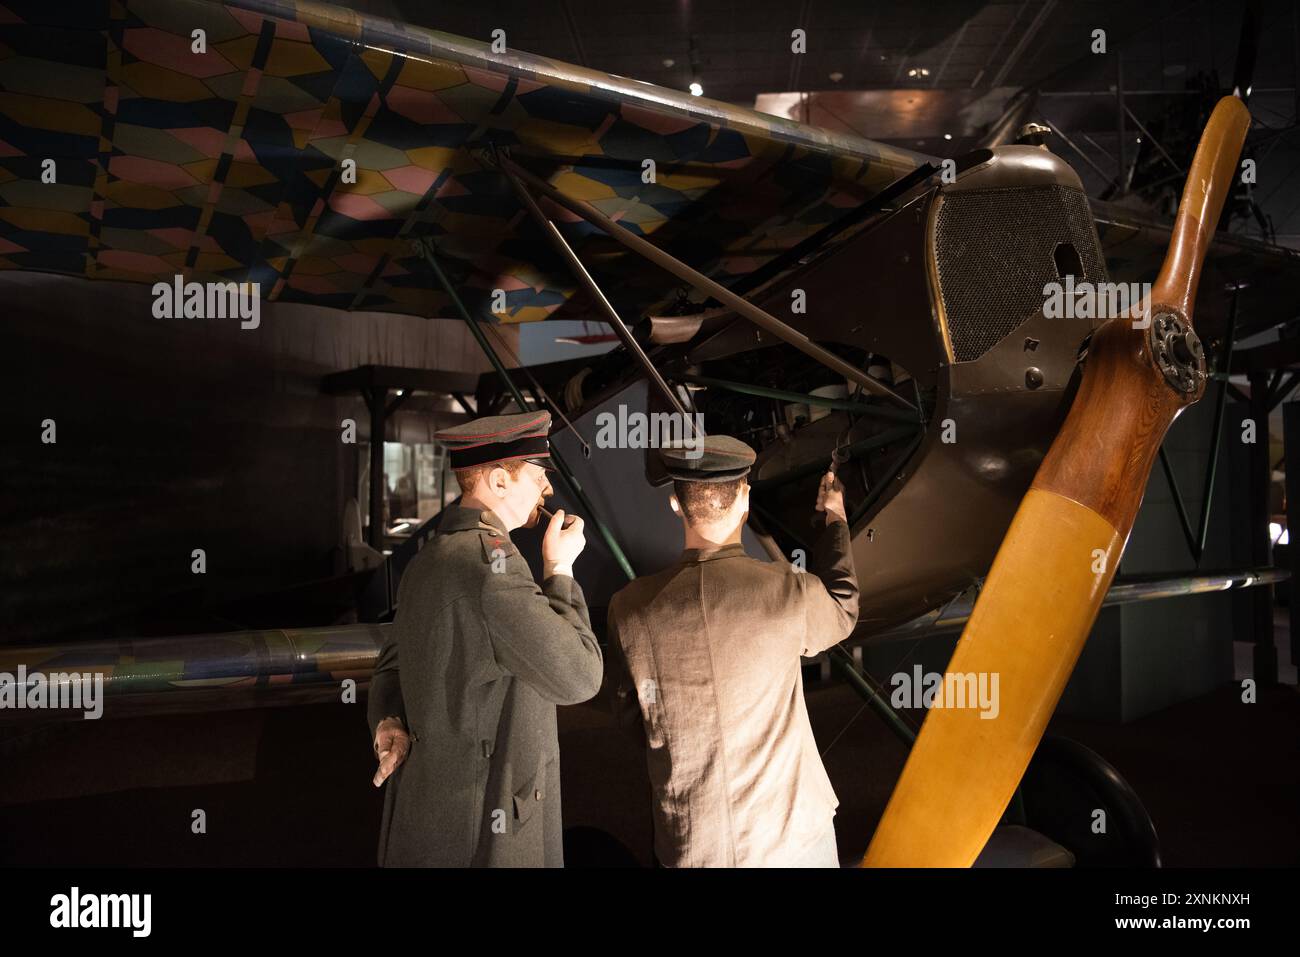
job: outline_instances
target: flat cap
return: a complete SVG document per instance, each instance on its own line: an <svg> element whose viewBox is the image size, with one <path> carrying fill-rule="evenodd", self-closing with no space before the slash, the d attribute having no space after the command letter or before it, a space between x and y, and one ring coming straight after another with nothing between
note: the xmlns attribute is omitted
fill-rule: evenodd
<svg viewBox="0 0 1300 957"><path fill-rule="evenodd" d="M756 452L743 441L726 435L711 435L703 438L703 447L696 441L675 443L659 450L660 459L669 478L682 481L727 482L744 476L748 473L756 458Z"/></svg>
<svg viewBox="0 0 1300 957"><path fill-rule="evenodd" d="M517 459L533 460L542 467L550 468L550 452L548 436L552 417L548 411L538 410L523 413L479 418L436 433L433 437L448 448L450 455L450 466L453 470Z"/></svg>

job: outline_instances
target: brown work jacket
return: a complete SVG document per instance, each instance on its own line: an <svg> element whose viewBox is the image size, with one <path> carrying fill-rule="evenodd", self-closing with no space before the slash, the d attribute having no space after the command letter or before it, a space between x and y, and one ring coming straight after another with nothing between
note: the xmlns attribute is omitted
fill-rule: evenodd
<svg viewBox="0 0 1300 957"><path fill-rule="evenodd" d="M832 647L850 634L858 618L858 590L848 526L838 521L825 529L804 573L786 563L766 563L748 557L740 544L684 552L677 564L657 574L635 580L615 595L609 607L609 643L615 675L615 706L623 722L639 717L645 732L655 825L655 855L664 866L782 866L799 858L830 829L838 801L824 769L805 707L800 659Z"/></svg>

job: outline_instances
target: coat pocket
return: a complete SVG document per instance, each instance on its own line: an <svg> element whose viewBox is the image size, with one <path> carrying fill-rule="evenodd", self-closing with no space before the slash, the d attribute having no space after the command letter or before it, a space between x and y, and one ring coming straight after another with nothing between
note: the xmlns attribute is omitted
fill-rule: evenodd
<svg viewBox="0 0 1300 957"><path fill-rule="evenodd" d="M517 788L513 794L514 831L520 831L546 798L545 788L546 782L544 769L539 769L535 775L525 784Z"/></svg>

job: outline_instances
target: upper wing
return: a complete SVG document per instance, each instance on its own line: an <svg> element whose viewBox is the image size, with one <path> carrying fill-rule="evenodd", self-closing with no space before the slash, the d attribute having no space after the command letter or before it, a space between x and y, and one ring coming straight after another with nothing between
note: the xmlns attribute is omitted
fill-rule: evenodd
<svg viewBox="0 0 1300 957"><path fill-rule="evenodd" d="M185 279L259 282L263 299L432 316L454 315L412 251L411 239L430 236L472 311L488 319L493 289L506 291L507 319L523 321L549 317L571 300L577 285L524 212L501 175L481 162L480 148L503 147L535 171L719 280L751 271L922 162L916 154L527 54L312 3L259 0L222 4L188 0L91 0L73 5L0 0L0 266L147 283ZM555 214L563 230L630 318L664 297L665 278L580 222ZM355 161L355 183L344 173Z"/></svg>

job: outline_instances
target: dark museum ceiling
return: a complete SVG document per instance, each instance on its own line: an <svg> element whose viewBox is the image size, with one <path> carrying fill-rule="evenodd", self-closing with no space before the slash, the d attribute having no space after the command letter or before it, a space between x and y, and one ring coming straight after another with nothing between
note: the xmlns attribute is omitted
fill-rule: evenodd
<svg viewBox="0 0 1300 957"><path fill-rule="evenodd" d="M1087 48L1093 29L1106 29L1109 46L1121 50L1126 103L1148 126L1178 113L1191 85L1210 77L1226 88L1236 63L1243 3L1218 0L979 0L890 3L832 0L509 0L488 3L460 0L344 0L353 9L487 41L493 29L505 29L510 47L684 91L697 79L708 97L773 112L940 156L961 154L975 142L962 132L973 115L996 115L1010 93L1023 87L1040 91L1040 114L1075 138L1078 146L1106 169L1114 165L1116 112L1114 59L1093 56ZM1300 58L1300 13L1290 0L1263 0L1251 106L1259 134L1274 135L1266 149L1283 175L1262 180L1261 202L1282 245L1300 245L1300 161L1294 135L1297 113L1296 77ZM791 54L789 35L797 26L808 31L807 55ZM908 122L896 94L869 91L906 91L915 122ZM803 102L797 94L836 91L836 97ZM888 130L872 119L873 113L897 118ZM1091 173L1071 155L1087 185Z"/></svg>

